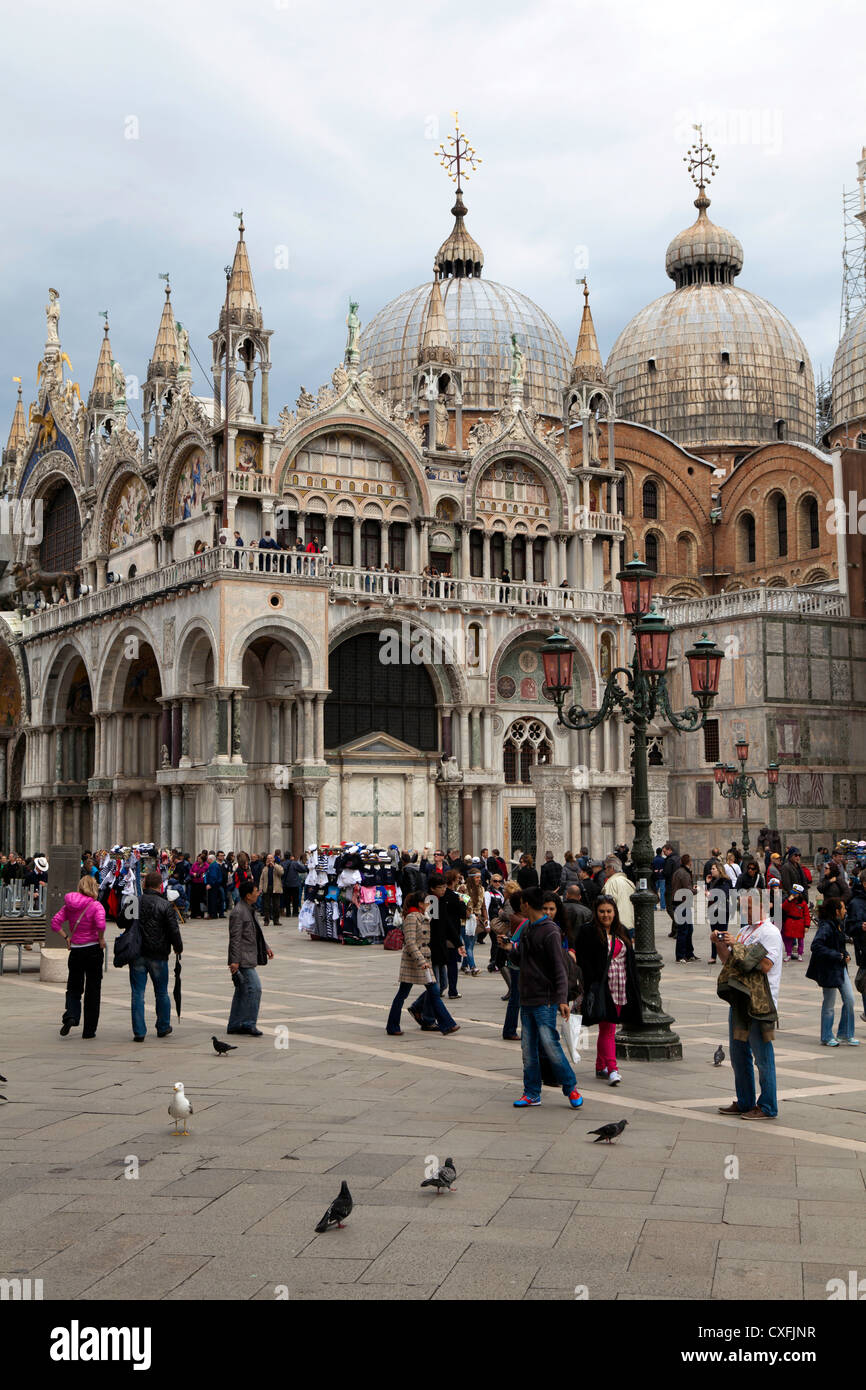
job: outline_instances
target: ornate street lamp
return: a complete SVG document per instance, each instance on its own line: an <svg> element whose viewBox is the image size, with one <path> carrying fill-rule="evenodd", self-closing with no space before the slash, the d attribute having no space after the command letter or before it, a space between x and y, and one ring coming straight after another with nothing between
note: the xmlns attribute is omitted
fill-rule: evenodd
<svg viewBox="0 0 866 1390"><path fill-rule="evenodd" d="M662 1060L682 1057L682 1044L670 1027L674 1019L664 1011L660 994L661 960L654 941L654 910L657 896L652 890L652 854L648 784L647 727L660 714L679 732L701 729L718 690L722 651L704 634L686 654L695 704L675 713L665 680L672 629L652 607L652 587L657 573L635 556L616 577L621 587L625 614L631 626L635 644L630 667L616 667L607 679L599 710L594 713L566 702L572 695L575 648L557 628L541 650L547 696L556 702L558 723L572 730L592 730L618 710L634 730L633 791L635 837L632 852L637 872L637 889L632 895L635 912L635 946L643 1009L643 1024L624 1026L617 1035L617 1055L632 1059Z"/></svg>
<svg viewBox="0 0 866 1390"><path fill-rule="evenodd" d="M739 771L734 764L724 765L722 778L718 773L721 764L716 765L715 779L718 785L720 794L727 800L742 800L742 840L744 854L749 852L748 796L756 796L763 800L771 798L779 780L779 763L769 762L766 771L768 787L764 793L759 790L753 776L745 771L749 750L749 741L745 738L737 738L735 747L740 766Z"/></svg>

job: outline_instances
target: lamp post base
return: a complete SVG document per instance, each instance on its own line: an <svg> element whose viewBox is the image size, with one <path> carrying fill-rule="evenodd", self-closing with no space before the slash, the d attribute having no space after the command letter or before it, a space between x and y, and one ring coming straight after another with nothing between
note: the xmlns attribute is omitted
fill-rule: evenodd
<svg viewBox="0 0 866 1390"><path fill-rule="evenodd" d="M678 1036L670 1030L669 1024L674 1021L671 1016L664 1014L647 1016L644 1025L625 1027L615 1036L617 1058L645 1061L662 1061L682 1059L682 1043Z"/></svg>

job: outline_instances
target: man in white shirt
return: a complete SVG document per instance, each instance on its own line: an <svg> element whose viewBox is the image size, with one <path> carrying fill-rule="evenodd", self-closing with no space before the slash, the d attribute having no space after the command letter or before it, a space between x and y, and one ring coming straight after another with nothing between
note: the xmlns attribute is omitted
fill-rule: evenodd
<svg viewBox="0 0 866 1390"><path fill-rule="evenodd" d="M760 1023L753 1020L747 1040L736 1040L733 1035L733 1009L729 1021L730 1058L734 1076L737 1099L731 1105L719 1108L720 1113L734 1115L751 1120L775 1119L778 1115L775 1062L773 1042L763 1037ZM754 921L760 914L756 900L751 894L743 895L744 920L737 934L719 931L713 933L719 956L723 963L727 960L733 944L762 945L767 954L758 967L767 977L773 1003L778 1009L778 992L782 974L783 944L781 934L770 918ZM754 1066L759 1072L760 1094L756 1097Z"/></svg>
<svg viewBox="0 0 866 1390"><path fill-rule="evenodd" d="M616 855L609 855L604 862L605 879L602 891L615 900L620 921L633 938L634 932L634 910L631 897L635 890L635 886L623 872L621 860Z"/></svg>

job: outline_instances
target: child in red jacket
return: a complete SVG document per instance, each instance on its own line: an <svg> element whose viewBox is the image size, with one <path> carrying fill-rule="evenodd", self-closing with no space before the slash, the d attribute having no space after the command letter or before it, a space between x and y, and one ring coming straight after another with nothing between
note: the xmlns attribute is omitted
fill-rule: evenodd
<svg viewBox="0 0 866 1390"><path fill-rule="evenodd" d="M805 889L801 884L794 884L792 892L784 899L782 907L782 937L785 948L787 961L802 961L804 948L805 930L812 924Z"/></svg>

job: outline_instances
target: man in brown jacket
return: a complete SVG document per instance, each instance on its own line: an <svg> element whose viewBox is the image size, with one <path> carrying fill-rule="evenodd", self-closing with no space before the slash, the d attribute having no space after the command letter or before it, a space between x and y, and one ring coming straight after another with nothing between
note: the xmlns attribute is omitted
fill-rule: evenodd
<svg viewBox="0 0 866 1390"><path fill-rule="evenodd" d="M268 854L259 879L259 885L262 901L262 908L265 926L272 922L275 926L280 924L280 909L282 900L284 871L281 865L276 862L273 854Z"/></svg>
<svg viewBox="0 0 866 1390"><path fill-rule="evenodd" d="M260 1037L263 1033L256 1027L261 998L261 983L256 966L265 965L274 956L264 939L255 911L255 906L260 891L250 877L239 882L240 899L229 916L229 931L228 965L232 975L234 994L227 1030L229 1034L237 1033Z"/></svg>

